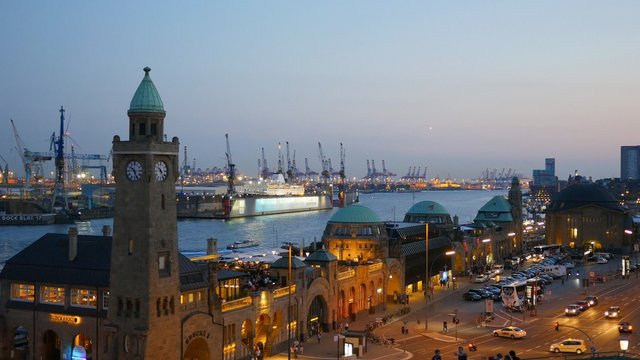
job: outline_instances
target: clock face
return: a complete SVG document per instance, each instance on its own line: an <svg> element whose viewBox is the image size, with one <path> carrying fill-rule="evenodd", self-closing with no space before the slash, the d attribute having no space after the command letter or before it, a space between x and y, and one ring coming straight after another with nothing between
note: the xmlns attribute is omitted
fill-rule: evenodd
<svg viewBox="0 0 640 360"><path fill-rule="evenodd" d="M156 181L160 182L164 181L167 177L168 172L166 163L163 161L159 161L155 163L154 170L155 177Z"/></svg>
<svg viewBox="0 0 640 360"><path fill-rule="evenodd" d="M131 161L127 164L126 169L126 174L127 178L131 181L138 181L142 176L143 168L141 163L137 161Z"/></svg>

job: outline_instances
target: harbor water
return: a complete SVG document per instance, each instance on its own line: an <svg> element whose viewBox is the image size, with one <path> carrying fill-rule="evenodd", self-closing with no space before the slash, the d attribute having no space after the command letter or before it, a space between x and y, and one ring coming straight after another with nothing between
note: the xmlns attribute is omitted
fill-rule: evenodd
<svg viewBox="0 0 640 360"><path fill-rule="evenodd" d="M220 249L237 241L254 240L267 247L279 247L283 241L307 245L314 241L320 241L326 224L337 209L330 210L265 216L227 220L199 219L178 221L179 250L183 252L205 252L207 238L217 238ZM382 221L400 221L413 204L427 200L438 202L445 207L452 216L458 215L460 223L471 222L480 208L496 195L506 195L505 191L467 190L454 191L434 191L410 193L374 193L360 194L360 204L374 210ZM35 226L0 226L0 268L10 258L46 233L66 233L71 226L77 226L81 235L101 235L103 225L113 226L113 219L98 219L70 224Z"/></svg>

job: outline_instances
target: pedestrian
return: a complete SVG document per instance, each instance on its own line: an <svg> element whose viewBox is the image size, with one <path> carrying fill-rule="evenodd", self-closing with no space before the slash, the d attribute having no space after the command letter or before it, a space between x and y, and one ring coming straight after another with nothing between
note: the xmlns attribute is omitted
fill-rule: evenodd
<svg viewBox="0 0 640 360"><path fill-rule="evenodd" d="M509 353L509 354L511 358L511 360L520 360L519 356L518 358L514 350L510 350Z"/></svg>
<svg viewBox="0 0 640 360"><path fill-rule="evenodd" d="M445 335L448 331L447 321L444 321L443 324L443 333L445 333Z"/></svg>
<svg viewBox="0 0 640 360"><path fill-rule="evenodd" d="M456 356L457 356L457 360L467 360L467 354L464 352L463 347L458 347L458 351L453 354Z"/></svg>
<svg viewBox="0 0 640 360"><path fill-rule="evenodd" d="M319 330L317 334L317 340L319 344L321 340L321 334Z"/></svg>
<svg viewBox="0 0 640 360"><path fill-rule="evenodd" d="M393 298L394 304L397 304L398 300L398 296L397 293L394 292Z"/></svg>
<svg viewBox="0 0 640 360"><path fill-rule="evenodd" d="M304 351L304 344L305 343L301 342L299 348L299 354L302 355L303 355Z"/></svg>
<svg viewBox="0 0 640 360"><path fill-rule="evenodd" d="M440 353L440 351L441 350L437 349L435 351L434 357L433 355L432 360L442 360Z"/></svg>
<svg viewBox="0 0 640 360"><path fill-rule="evenodd" d="M349 322L345 323L345 331L348 331L349 329L349 323L347 323Z"/></svg>
<svg viewBox="0 0 640 360"><path fill-rule="evenodd" d="M495 357L494 359L497 360L503 360L503 355L500 353L498 353Z"/></svg>

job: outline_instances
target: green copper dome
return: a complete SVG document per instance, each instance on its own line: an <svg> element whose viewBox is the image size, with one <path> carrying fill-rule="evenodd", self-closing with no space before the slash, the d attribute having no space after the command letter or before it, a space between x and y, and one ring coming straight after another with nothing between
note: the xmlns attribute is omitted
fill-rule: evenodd
<svg viewBox="0 0 640 360"><path fill-rule="evenodd" d="M434 215L449 215L448 211L440 204L436 202L432 201L422 201L417 203L410 208L407 213L410 214L422 214L427 215L425 214Z"/></svg>
<svg viewBox="0 0 640 360"><path fill-rule="evenodd" d="M149 75L150 70L149 66L144 68L145 75L137 89L131 101L130 106L129 113L134 112L156 112L165 113L165 112L162 100L158 92Z"/></svg>
<svg viewBox="0 0 640 360"><path fill-rule="evenodd" d="M382 223L374 211L364 206L360 205L351 205L347 207L339 210L333 215L329 221L329 223L338 223L359 224Z"/></svg>

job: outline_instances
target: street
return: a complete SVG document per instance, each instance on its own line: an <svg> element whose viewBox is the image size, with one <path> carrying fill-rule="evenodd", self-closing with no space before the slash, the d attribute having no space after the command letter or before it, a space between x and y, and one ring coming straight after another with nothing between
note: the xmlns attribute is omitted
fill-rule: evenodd
<svg viewBox="0 0 640 360"><path fill-rule="evenodd" d="M630 339L628 353L640 353L640 341L632 334L620 336L617 326L620 321L627 321L634 325L640 324L639 299L640 295L636 289L640 283L635 272L627 279L607 279L607 283L598 283L588 288L581 287L581 278L593 271L601 274L609 271L610 266L593 263L573 269L573 276L563 282L559 278L546 287L544 300L537 306L537 316L532 317L530 312L520 313L508 313L497 300L494 305L495 319L487 323L485 328L479 328L476 320L479 314L485 310L485 301L473 302L462 300L462 293L469 288L481 288L482 284L470 284L455 292L442 292L429 307L429 331L424 334L424 308L418 308L405 318L409 322L410 333L404 336L394 327L383 327L375 332L388 337L394 337L401 348L412 353L418 358L430 358L436 349L440 349L444 358L451 358L459 346L464 346L470 358L485 358L500 353L504 355L513 349L520 358L532 358L550 356L549 348L551 344L568 338L583 339L591 346L587 337L580 330L590 336L597 352L618 352L620 348L619 339L623 337ZM565 306L587 297L587 295L596 295L599 299L599 303L579 315L570 317L564 315ZM519 326L528 333L524 339L497 338L492 335L493 330L509 325ZM604 312L610 306L620 306L622 311L621 319L605 319ZM469 352L466 345L470 340L478 346L477 352ZM452 315L456 311L461 322L457 325L453 324ZM448 322L448 332L443 335L442 328L443 320ZM558 332L554 326L557 321L560 325ZM580 279L575 276L577 271L581 274Z"/></svg>

